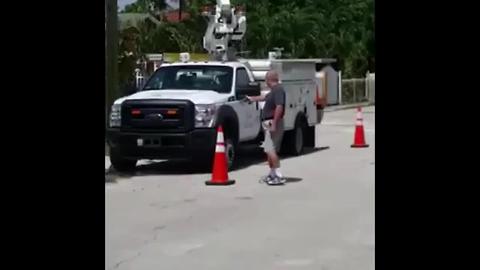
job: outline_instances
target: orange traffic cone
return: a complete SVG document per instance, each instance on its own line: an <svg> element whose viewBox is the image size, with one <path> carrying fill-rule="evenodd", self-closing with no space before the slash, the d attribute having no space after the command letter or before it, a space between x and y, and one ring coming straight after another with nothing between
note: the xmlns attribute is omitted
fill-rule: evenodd
<svg viewBox="0 0 480 270"><path fill-rule="evenodd" d="M217 130L217 139L214 158L213 167L212 177L210 181L205 182L206 185L231 185L235 183L235 180L228 180L228 169L226 156L225 152L225 148L223 130L222 126L219 126Z"/></svg>
<svg viewBox="0 0 480 270"><path fill-rule="evenodd" d="M369 147L369 145L365 143L365 138L363 124L363 120L361 107L358 107L357 111L355 132L354 139L354 143L350 146L353 148L358 148Z"/></svg>

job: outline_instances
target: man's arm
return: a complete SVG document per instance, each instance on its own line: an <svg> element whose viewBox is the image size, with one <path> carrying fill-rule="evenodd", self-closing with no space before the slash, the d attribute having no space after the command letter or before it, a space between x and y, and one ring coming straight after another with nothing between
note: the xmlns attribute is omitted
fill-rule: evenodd
<svg viewBox="0 0 480 270"><path fill-rule="evenodd" d="M266 96L267 95L261 94L263 95L255 96L247 96L247 97L249 100L254 102L259 101L264 101Z"/></svg>

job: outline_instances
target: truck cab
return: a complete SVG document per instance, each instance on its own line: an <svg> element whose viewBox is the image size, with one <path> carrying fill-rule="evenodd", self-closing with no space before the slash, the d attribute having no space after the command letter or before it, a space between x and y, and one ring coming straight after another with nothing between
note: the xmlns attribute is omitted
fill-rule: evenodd
<svg viewBox="0 0 480 270"><path fill-rule="evenodd" d="M261 110L259 104L246 101L245 95L260 95L260 85L255 81L252 73L244 64L237 62L182 62L162 65L149 79L139 92L116 100L112 106L109 127L107 131L107 140L110 147L110 157L112 165L119 171L134 170L137 160L144 159L190 159L200 164L209 165L214 153L217 126L222 125L225 133L226 151L229 168L234 165L236 148L239 143L257 139L261 132L260 116Z"/></svg>

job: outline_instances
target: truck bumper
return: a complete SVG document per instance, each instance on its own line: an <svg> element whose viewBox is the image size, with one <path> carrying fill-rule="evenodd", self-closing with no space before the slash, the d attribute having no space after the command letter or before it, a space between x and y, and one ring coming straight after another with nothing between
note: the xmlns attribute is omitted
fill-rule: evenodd
<svg viewBox="0 0 480 270"><path fill-rule="evenodd" d="M147 133L123 132L118 129L107 129L107 141L110 148L114 148L123 158L130 159L189 159L197 157L203 157L207 158L213 156L215 148L216 136L216 130L212 128L210 129L198 129L185 133Z"/></svg>

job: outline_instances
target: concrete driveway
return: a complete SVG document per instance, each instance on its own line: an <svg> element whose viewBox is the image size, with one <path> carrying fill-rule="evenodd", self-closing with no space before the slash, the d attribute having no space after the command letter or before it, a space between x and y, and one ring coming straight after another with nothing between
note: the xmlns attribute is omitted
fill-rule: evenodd
<svg viewBox="0 0 480 270"><path fill-rule="evenodd" d="M285 186L267 186L257 181L268 172L263 153L256 149L243 149L239 169L228 173L231 179L238 181L233 186L205 186L204 181L209 180L210 174L192 172L186 162L142 162L135 176L120 176L105 184L106 206L106 269L158 270L163 269L206 269L210 270L241 269L272 269L369 270L374 269L374 193L375 107L366 107L364 111L365 136L370 148L356 149L349 148L353 141L356 110L344 110L325 113L324 122L317 127L317 147L300 157L289 157L282 159L282 171L289 181Z"/></svg>

